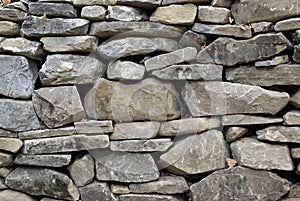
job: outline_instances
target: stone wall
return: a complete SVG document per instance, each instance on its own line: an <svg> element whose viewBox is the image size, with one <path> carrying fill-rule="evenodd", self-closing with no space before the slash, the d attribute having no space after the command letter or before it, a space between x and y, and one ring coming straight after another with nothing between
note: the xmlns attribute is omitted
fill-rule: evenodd
<svg viewBox="0 0 300 201"><path fill-rule="evenodd" d="M0 11L0 193L0 201L44 201L65 200L98 201L253 201L300 200L300 145L300 0L171 0L62 0L16 1L2 0Z"/></svg>

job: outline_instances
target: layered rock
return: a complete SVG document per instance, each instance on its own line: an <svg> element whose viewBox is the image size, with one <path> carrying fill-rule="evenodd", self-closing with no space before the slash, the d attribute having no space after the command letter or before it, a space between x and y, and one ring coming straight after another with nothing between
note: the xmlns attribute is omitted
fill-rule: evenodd
<svg viewBox="0 0 300 201"><path fill-rule="evenodd" d="M112 121L100 121L90 120L88 121L80 122L76 122L74 123L76 132L78 134L99 134L108 133L112 133L114 129L113 126Z"/></svg>
<svg viewBox="0 0 300 201"><path fill-rule="evenodd" d="M165 139L159 139L139 140L129 140L115 141L111 141L110 144L110 149L113 151L137 152L141 153L146 152L162 152L167 151L167 149L173 145L171 139L163 138Z"/></svg>
<svg viewBox="0 0 300 201"><path fill-rule="evenodd" d="M262 140L279 142L283 142L300 143L300 127L295 127L297 126L292 127L280 126L271 126L264 129L256 131L257 137L258 139Z"/></svg>
<svg viewBox="0 0 300 201"><path fill-rule="evenodd" d="M252 125L267 124L271 124L280 123L284 120L282 118L274 117L268 117L249 115L242 115L236 114L238 115L227 115L222 117L222 125L226 126L239 125Z"/></svg>
<svg viewBox="0 0 300 201"><path fill-rule="evenodd" d="M53 137L74 135L75 131L74 127L63 127L65 128L52 129L34 130L23 132L18 133L18 137L21 139L32 139L42 138Z"/></svg>
<svg viewBox="0 0 300 201"><path fill-rule="evenodd" d="M127 195L121 195L119 199L121 200L119 201L137 201L141 200L146 201L183 201L183 199L179 197L168 195L150 194L129 194Z"/></svg>
<svg viewBox="0 0 300 201"><path fill-rule="evenodd" d="M0 20L4 20L16 22L21 22L25 20L26 18L27 13L23 11L17 9L9 8L1 8L0 11Z"/></svg>
<svg viewBox="0 0 300 201"><path fill-rule="evenodd" d="M241 137L246 133L247 133L248 129L246 128L240 127L236 127L237 126L233 127L228 127L225 131L226 140L227 142L231 142L235 141Z"/></svg>
<svg viewBox="0 0 300 201"><path fill-rule="evenodd" d="M289 58L288 55L281 55L283 56L278 56L271 59L272 60L259 61L255 62L255 67L260 67L275 66L282 64L287 63L289 62Z"/></svg>
<svg viewBox="0 0 300 201"><path fill-rule="evenodd" d="M277 22L274 27L275 31L288 31L300 29L300 18L293 18L289 19Z"/></svg>
<svg viewBox="0 0 300 201"><path fill-rule="evenodd" d="M60 167L67 166L71 161L71 155L67 154L53 155L28 155L18 154L14 161L14 164L23 165L35 166L50 167Z"/></svg>
<svg viewBox="0 0 300 201"><path fill-rule="evenodd" d="M202 22L215 23L222 24L226 24L229 22L229 18L231 15L231 13L229 9L224 8L220 8L208 6L198 6L198 20Z"/></svg>
<svg viewBox="0 0 300 201"><path fill-rule="evenodd" d="M108 13L106 17L106 18L110 20L127 21L140 21L145 20L148 18L146 13L142 9L130 7L128 6L122 6L116 5L114 6L108 6Z"/></svg>

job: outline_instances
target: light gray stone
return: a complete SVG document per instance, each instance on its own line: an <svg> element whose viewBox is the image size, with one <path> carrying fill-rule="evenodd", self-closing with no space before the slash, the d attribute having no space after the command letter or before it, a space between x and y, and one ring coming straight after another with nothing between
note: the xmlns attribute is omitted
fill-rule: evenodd
<svg viewBox="0 0 300 201"><path fill-rule="evenodd" d="M147 20L148 17L146 13L142 9L126 6L114 5L116 6L108 6L107 12L106 19L110 20L125 21L127 22L132 21L138 21Z"/></svg>
<svg viewBox="0 0 300 201"><path fill-rule="evenodd" d="M47 16L52 17L68 17L72 18L77 17L77 12L74 6L70 4L64 3L56 3L36 2L31 2L33 3L29 3L29 13L34 14L32 15L42 16L45 12Z"/></svg>
<svg viewBox="0 0 300 201"><path fill-rule="evenodd" d="M110 149L113 151L132 152L136 152L140 153L147 152L163 152L169 150L167 149L173 145L173 141L172 143L171 139L165 138L163 139L158 139L138 140L129 140L115 141L111 141L110 144Z"/></svg>
<svg viewBox="0 0 300 201"><path fill-rule="evenodd" d="M65 128L51 129L35 130L23 132L19 132L18 135L20 139L35 139L42 138L53 137L66 136L73 135L75 134L75 130L74 127L63 127Z"/></svg>
<svg viewBox="0 0 300 201"><path fill-rule="evenodd" d="M0 167L0 177L7 177L12 170L12 168L8 167Z"/></svg>
<svg viewBox="0 0 300 201"><path fill-rule="evenodd" d="M14 166L13 165L13 156L12 154L8 154L3 152L0 152L0 167Z"/></svg>
<svg viewBox="0 0 300 201"><path fill-rule="evenodd" d="M202 45L203 47L206 43L206 36L201 34L196 33L190 30L188 30L182 35L180 40L179 42L180 48L191 47L195 47L198 51L202 49Z"/></svg>
<svg viewBox="0 0 300 201"><path fill-rule="evenodd" d="M88 185L80 188L81 200L84 201L118 201L118 198L114 196L110 189L108 184L106 183L95 182L93 183Z"/></svg>
<svg viewBox="0 0 300 201"><path fill-rule="evenodd" d="M143 8L147 10L152 10L160 5L162 0L117 0L118 5L119 4L131 6L136 7Z"/></svg>
<svg viewBox="0 0 300 201"><path fill-rule="evenodd" d="M117 2L117 0L72 0L74 5L79 7L86 6L101 5L115 5Z"/></svg>
<svg viewBox="0 0 300 201"><path fill-rule="evenodd" d="M21 148L23 144L24 143L20 140L15 138L4 138L0 137L0 150L2 150L14 153L18 152Z"/></svg>
<svg viewBox="0 0 300 201"><path fill-rule="evenodd" d="M255 63L255 67L260 67L275 66L282 64L288 63L289 62L289 58L288 55L281 55L283 56L278 56L274 57L270 60L260 61L256 61Z"/></svg>
<svg viewBox="0 0 300 201"><path fill-rule="evenodd" d="M290 18L292 19L288 19L277 22L274 27L275 31L288 31L300 29L300 18ZM300 3L299 4L300 6Z"/></svg>
<svg viewBox="0 0 300 201"><path fill-rule="evenodd" d="M0 191L0 200L5 201L15 201L19 200L26 201L36 201L33 198L28 195L17 191L9 190L2 190L4 191Z"/></svg>
<svg viewBox="0 0 300 201"><path fill-rule="evenodd" d="M258 22L256 23L251 23L251 25L250 25L254 32L256 33L267 32L272 31L274 30L274 26L272 22Z"/></svg>
<svg viewBox="0 0 300 201"><path fill-rule="evenodd" d="M145 68L143 65L139 64L129 61L122 61L118 60L108 65L107 72L107 78L111 80L141 80L143 77L145 72Z"/></svg>
<svg viewBox="0 0 300 201"><path fill-rule="evenodd" d="M231 5L232 1L230 0L212 0L211 3L212 6L219 7L224 7L229 8Z"/></svg>
<svg viewBox="0 0 300 201"><path fill-rule="evenodd" d="M209 6L198 6L198 19L200 22L204 22L222 24L226 24L229 22L229 18L231 15L231 13L229 9L225 8L221 8Z"/></svg>
<svg viewBox="0 0 300 201"><path fill-rule="evenodd" d="M121 200L119 201L141 201L139 200L148 201L182 201L184 200L180 197L169 195L150 194L128 194L126 195L120 195L119 199Z"/></svg>
<svg viewBox="0 0 300 201"><path fill-rule="evenodd" d="M16 23L8 21L0 21L0 25L1 29L0 31L0 35L11 36L19 34L20 28L20 26Z"/></svg>
<svg viewBox="0 0 300 201"><path fill-rule="evenodd" d="M300 45L295 45L294 48L294 52L292 57L294 62L300 64Z"/></svg>
<svg viewBox="0 0 300 201"><path fill-rule="evenodd" d="M287 112L283 117L284 123L287 125L300 125L300 111L296 110L294 110Z"/></svg>
<svg viewBox="0 0 300 201"><path fill-rule="evenodd" d="M238 139L244 135L248 130L247 128L239 127L228 127L225 131L226 141L228 142L232 142Z"/></svg>
<svg viewBox="0 0 300 201"><path fill-rule="evenodd" d="M260 140L272 141L277 142L283 142L300 143L300 127L296 127L276 126L271 126L264 129L256 131L257 137Z"/></svg>
<svg viewBox="0 0 300 201"><path fill-rule="evenodd" d="M71 155L63 154L65 155L28 155L18 154L14 161L14 164L21 165L39 166L48 167L60 167L67 166L71 161Z"/></svg>
<svg viewBox="0 0 300 201"><path fill-rule="evenodd" d="M292 148L291 151L291 156L294 158L298 158L296 159L300 158L300 147L298 148Z"/></svg>
<svg viewBox="0 0 300 201"><path fill-rule="evenodd" d="M287 200L285 201L297 201L296 197L297 198L300 198L300 183L296 183L292 185L289 192L288 196L289 198L293 198L295 199Z"/></svg>
<svg viewBox="0 0 300 201"><path fill-rule="evenodd" d="M105 19L106 13L106 8L102 6L99 6L95 5L93 6L86 6L82 8L81 14L81 18L84 18L93 21L100 21Z"/></svg>
<svg viewBox="0 0 300 201"><path fill-rule="evenodd" d="M17 22L21 22L25 20L26 18L27 13L23 11L16 9L6 8L2 8L1 6L0 11L0 20L10 21Z"/></svg>
<svg viewBox="0 0 300 201"><path fill-rule="evenodd" d="M265 117L261 116L249 115L235 114L237 115L229 115L223 116L221 121L223 126L244 125L250 125L267 124L271 124L282 123L283 119L282 118L272 117Z"/></svg>
<svg viewBox="0 0 300 201"><path fill-rule="evenodd" d="M128 185L124 184L111 184L110 188L111 188L112 193L117 194L129 194L130 192Z"/></svg>
<svg viewBox="0 0 300 201"><path fill-rule="evenodd" d="M14 138L18 138L18 134L15 132L10 131L6 130L0 128L0 137L5 137Z"/></svg>
<svg viewBox="0 0 300 201"><path fill-rule="evenodd" d="M290 103L291 104L300 109L300 90L297 91L299 92L297 92L291 96Z"/></svg>
<svg viewBox="0 0 300 201"><path fill-rule="evenodd" d="M99 134L108 133L112 133L114 128L113 127L112 121L105 121L87 120L89 121L77 122L74 123L75 127L76 133L81 134Z"/></svg>

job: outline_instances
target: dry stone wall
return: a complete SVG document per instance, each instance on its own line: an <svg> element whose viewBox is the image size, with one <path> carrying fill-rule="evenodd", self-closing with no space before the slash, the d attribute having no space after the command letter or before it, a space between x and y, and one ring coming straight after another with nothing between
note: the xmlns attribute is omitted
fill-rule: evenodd
<svg viewBox="0 0 300 201"><path fill-rule="evenodd" d="M53 201L57 200L88 201L279 201L300 201L300 0L80 0L24 0L18 1L2 0L0 10L0 201Z"/></svg>

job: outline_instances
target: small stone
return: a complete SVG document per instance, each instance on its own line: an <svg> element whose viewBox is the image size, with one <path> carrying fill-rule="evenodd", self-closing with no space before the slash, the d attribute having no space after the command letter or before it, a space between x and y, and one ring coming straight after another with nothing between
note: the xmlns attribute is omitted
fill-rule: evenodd
<svg viewBox="0 0 300 201"><path fill-rule="evenodd" d="M119 201L142 201L140 200L147 201L183 201L183 199L179 197L175 196L168 195L150 194L149 195L145 194L129 194L125 195L120 195L119 199L121 200Z"/></svg>
<svg viewBox="0 0 300 201"><path fill-rule="evenodd" d="M290 34L291 38L294 43L300 43L300 29L292 32L290 32Z"/></svg>
<svg viewBox="0 0 300 201"><path fill-rule="evenodd" d="M299 91L295 93L295 94L291 96L290 103L296 107L300 109L300 89Z"/></svg>
<svg viewBox="0 0 300 201"><path fill-rule="evenodd" d="M294 48L294 52L292 57L295 63L296 63L300 64L300 45L295 45Z"/></svg>
<svg viewBox="0 0 300 201"><path fill-rule="evenodd" d="M300 183L296 183L292 185L289 192L288 197L291 198L300 198ZM293 200L289 200L292 201L297 201L297 199Z"/></svg>
<svg viewBox="0 0 300 201"><path fill-rule="evenodd" d="M180 48L191 47L195 47L198 51L201 50L202 46L204 46L206 43L206 36L201 34L196 33L190 30L188 30L182 35L180 40L179 43Z"/></svg>
<svg viewBox="0 0 300 201"><path fill-rule="evenodd" d="M14 166L13 165L13 156L12 154L8 154L3 152L0 152L0 167Z"/></svg>
<svg viewBox="0 0 300 201"><path fill-rule="evenodd" d="M300 111L294 110L287 112L283 117L284 123L287 125L300 125Z"/></svg>
<svg viewBox="0 0 300 201"><path fill-rule="evenodd" d="M118 201L118 200L113 194L110 189L108 184L106 183L95 182L93 183L88 185L80 188L81 200L84 201Z"/></svg>
<svg viewBox="0 0 300 201"><path fill-rule="evenodd" d="M31 2L33 3L29 3L29 13L31 13L33 15L42 16L45 12L47 16L48 17L71 17L69 18L77 17L77 13L76 10L73 5L64 3L54 3L36 2Z"/></svg>
<svg viewBox="0 0 300 201"><path fill-rule="evenodd" d="M285 145L273 145L258 141L258 140L250 138L244 138L243 142L239 141L232 142L230 146L234 159L237 160L239 165L249 167L254 169L275 170L273 169L281 170L290 171L294 169L293 163L290 155L289 148Z"/></svg>
<svg viewBox="0 0 300 201"><path fill-rule="evenodd" d="M0 177L7 177L12 170L12 168L8 167L0 167Z"/></svg>
<svg viewBox="0 0 300 201"><path fill-rule="evenodd" d="M230 8L232 2L230 1L232 0L212 0L211 5L217 7L223 7Z"/></svg>
<svg viewBox="0 0 300 201"><path fill-rule="evenodd" d="M142 9L126 6L122 6L116 5L114 6L108 6L106 19L112 20L123 21L128 21L126 22L133 21L138 21L147 20L148 17L146 13Z"/></svg>
<svg viewBox="0 0 300 201"><path fill-rule="evenodd" d="M157 7L161 5L161 1L163 0L117 0L118 5L119 4L131 6L136 7L142 8L148 10L152 10Z"/></svg>
<svg viewBox="0 0 300 201"><path fill-rule="evenodd" d="M267 124L271 124L280 123L284 120L281 118L272 117L268 117L249 115L242 115L236 114L238 115L227 115L222 117L222 125L224 126L243 125L250 125Z"/></svg>
<svg viewBox="0 0 300 201"><path fill-rule="evenodd" d="M106 15L106 11L105 7L101 6L93 5L95 6L86 6L82 8L81 14L81 18L84 18L93 21L97 21L104 20Z"/></svg>
<svg viewBox="0 0 300 201"><path fill-rule="evenodd" d="M280 56L274 57L270 60L260 61L256 61L255 63L255 67L260 67L275 66L282 64L288 63L289 62L289 58L288 55L284 55Z"/></svg>
<svg viewBox="0 0 300 201"><path fill-rule="evenodd" d="M111 80L139 80L143 79L145 71L145 66L129 61L122 61L118 60L108 65L107 72L107 78Z"/></svg>
<svg viewBox="0 0 300 201"><path fill-rule="evenodd" d="M192 25L196 17L197 12L197 8L195 5L191 4L184 4L182 5L174 5L158 7L155 11L150 18L150 21L155 22L159 22L165 24L184 25Z"/></svg>
<svg viewBox="0 0 300 201"><path fill-rule="evenodd" d="M0 137L16 138L18 138L18 134L15 132L10 131L6 130L0 128Z"/></svg>
<svg viewBox="0 0 300 201"><path fill-rule="evenodd" d="M208 6L198 6L198 19L200 22L204 22L222 24L227 24L229 21L229 17L231 16L231 12L229 9L225 8L220 8Z"/></svg>
<svg viewBox="0 0 300 201"><path fill-rule="evenodd" d="M71 161L71 155L65 155L67 154L61 155L28 155L18 154L14 161L14 164L21 165L37 166L50 167L60 167L67 166Z"/></svg>
<svg viewBox="0 0 300 201"><path fill-rule="evenodd" d="M28 12L29 11L28 6L27 6L29 2L27 1L26 3L26 0L22 0L24 1L12 2L4 7L7 8L8 8L20 10L26 12Z"/></svg>
<svg viewBox="0 0 300 201"><path fill-rule="evenodd" d="M169 150L167 149L173 145L171 139L165 139L159 139L139 140L129 140L115 141L111 141L110 144L110 148L112 151L131 152L140 152L138 153L147 152L163 152Z"/></svg>
<svg viewBox="0 0 300 201"><path fill-rule="evenodd" d="M23 144L21 140L13 138L0 138L0 149L6 151L14 153L18 152L21 148Z"/></svg>
<svg viewBox="0 0 300 201"><path fill-rule="evenodd" d="M241 137L246 133L248 132L248 129L247 128L239 127L228 127L225 131L226 140L227 142L231 142L235 141Z"/></svg>
<svg viewBox="0 0 300 201"><path fill-rule="evenodd" d="M129 187L127 185L123 184L111 184L110 188L111 188L112 193L117 194L129 194L130 192Z"/></svg>
<svg viewBox="0 0 300 201"><path fill-rule="evenodd" d="M0 200L5 201L20 201L18 200L27 201L35 201L35 199L34 199L28 195L17 191L9 190L2 190L4 191L0 191Z"/></svg>
<svg viewBox="0 0 300 201"><path fill-rule="evenodd" d="M11 36L19 34L20 28L18 24L13 22L7 21L0 21L0 25L1 29L0 31L0 35Z"/></svg>
<svg viewBox="0 0 300 201"><path fill-rule="evenodd" d="M22 139L35 139L42 138L53 137L66 136L73 135L75 134L75 130L74 127L64 127L66 128L50 129L38 130L22 132L18 133L19 138Z"/></svg>
<svg viewBox="0 0 300 201"><path fill-rule="evenodd" d="M72 0L74 5L79 7L86 6L102 5L106 6L107 5L115 5L117 2L117 0Z"/></svg>
<svg viewBox="0 0 300 201"><path fill-rule="evenodd" d="M274 26L272 22L258 22L256 23L251 23L251 27L255 33L267 32L272 31L274 30Z"/></svg>
<svg viewBox="0 0 300 201"><path fill-rule="evenodd" d="M3 20L15 22L21 22L25 20L27 15L27 13L23 11L17 9L5 8L1 7L0 10L0 20Z"/></svg>
<svg viewBox="0 0 300 201"><path fill-rule="evenodd" d="M274 27L275 31L288 31L300 29L300 18L290 18L292 19L288 19L277 22Z"/></svg>
<svg viewBox="0 0 300 201"><path fill-rule="evenodd" d="M300 147L298 148L292 148L291 151L291 156L294 158L298 158L296 159L300 158Z"/></svg>
<svg viewBox="0 0 300 201"><path fill-rule="evenodd" d="M5 182L4 178L0 178L0 191L1 191L8 188L5 184ZM1 198L1 193L0 195L0 200ZM4 198L3 200L5 200Z"/></svg>
<svg viewBox="0 0 300 201"><path fill-rule="evenodd" d="M76 122L74 123L76 132L78 134L97 134L112 133L114 129L113 126L112 121L105 121L87 120L89 121L81 122Z"/></svg>
<svg viewBox="0 0 300 201"><path fill-rule="evenodd" d="M295 127L277 126L272 126L265 128L266 129L256 131L257 137L257 139L262 140L278 142L283 142L300 143L300 127Z"/></svg>

